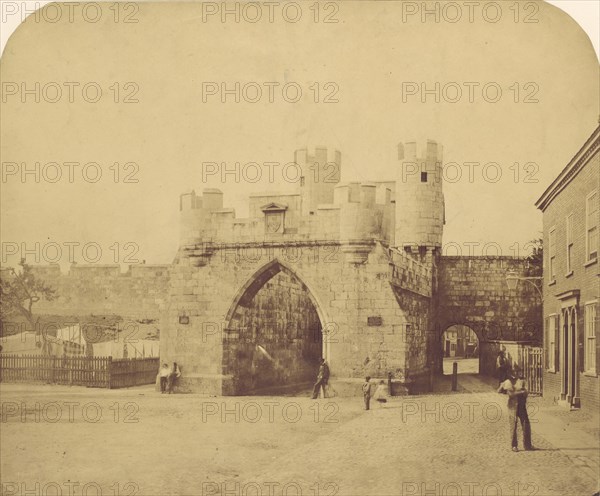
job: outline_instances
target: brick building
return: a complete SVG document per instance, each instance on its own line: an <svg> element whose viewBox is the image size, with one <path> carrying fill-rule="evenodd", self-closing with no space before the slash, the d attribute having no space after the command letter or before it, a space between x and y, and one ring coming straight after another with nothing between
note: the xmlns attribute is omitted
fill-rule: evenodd
<svg viewBox="0 0 600 496"><path fill-rule="evenodd" d="M535 205L543 212L544 279L543 283L545 331L544 336L545 363L543 380L544 398L570 406L597 411L600 407L599 397L600 345L597 338L599 313L600 265L598 260L600 220L599 206L600 188L600 125L538 200Z"/></svg>

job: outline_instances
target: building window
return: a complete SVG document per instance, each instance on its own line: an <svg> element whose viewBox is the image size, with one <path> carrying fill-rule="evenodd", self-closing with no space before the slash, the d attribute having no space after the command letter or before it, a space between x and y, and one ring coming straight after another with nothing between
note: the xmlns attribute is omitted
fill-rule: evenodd
<svg viewBox="0 0 600 496"><path fill-rule="evenodd" d="M586 372L592 373L596 374L596 336L597 314L597 302L585 304L584 319L585 317L585 361L584 363Z"/></svg>
<svg viewBox="0 0 600 496"><path fill-rule="evenodd" d="M595 260L598 258L598 243L599 235L598 237L599 211L598 191L596 190L586 197L586 260L587 262Z"/></svg>
<svg viewBox="0 0 600 496"><path fill-rule="evenodd" d="M421 172L421 182L427 182L427 172Z"/></svg>
<svg viewBox="0 0 600 496"><path fill-rule="evenodd" d="M556 228L551 228L549 235L549 268L548 272L549 276L549 283L556 282Z"/></svg>
<svg viewBox="0 0 600 496"><path fill-rule="evenodd" d="M546 368L551 371L556 371L556 340L558 325L557 319L557 315L550 315L546 320L546 351L547 355L546 364Z"/></svg>
<svg viewBox="0 0 600 496"><path fill-rule="evenodd" d="M566 250L567 248L566 257L566 261L567 275L570 275L573 271L573 213L566 217L566 243L567 241Z"/></svg>

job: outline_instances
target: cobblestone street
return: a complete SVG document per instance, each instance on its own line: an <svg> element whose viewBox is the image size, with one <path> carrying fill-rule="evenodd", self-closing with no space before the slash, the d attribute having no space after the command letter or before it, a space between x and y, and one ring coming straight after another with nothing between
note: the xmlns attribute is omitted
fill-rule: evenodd
<svg viewBox="0 0 600 496"><path fill-rule="evenodd" d="M161 395L149 387L113 391L43 386L2 385L1 465L3 494L47 494L55 494L54 485L62 486L62 494L90 494L101 493L152 496L182 494L263 495L455 495L591 495L598 489L593 467L598 458L599 430L587 428L595 419L568 420L577 418L540 406L539 400L532 397L530 411L535 452L511 452L506 414L506 396L499 395L477 376L460 376L460 392L393 398L384 408L375 403L371 411L363 411L361 398L336 398L313 401L306 397L207 398L195 395ZM72 493L66 488L75 483L79 484Z"/></svg>

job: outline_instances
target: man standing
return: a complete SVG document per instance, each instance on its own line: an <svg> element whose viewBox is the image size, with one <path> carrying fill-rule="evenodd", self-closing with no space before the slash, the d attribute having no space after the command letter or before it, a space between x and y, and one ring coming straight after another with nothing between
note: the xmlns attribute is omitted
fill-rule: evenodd
<svg viewBox="0 0 600 496"><path fill-rule="evenodd" d="M496 362L496 372L499 383L501 386L503 382L507 380L508 376L508 363L504 353L504 351L500 350L497 357Z"/></svg>
<svg viewBox="0 0 600 496"><path fill-rule="evenodd" d="M531 442L531 430L526 407L526 400L528 393L526 387L524 378L520 371L519 367L515 367L515 371L511 373L509 378L502 383L498 389L499 393L506 392L508 395L508 413L511 441L512 451L518 452L518 435L517 437L518 421L520 420L523 433L523 441L524 449L529 451L534 449Z"/></svg>
<svg viewBox="0 0 600 496"><path fill-rule="evenodd" d="M330 373L329 367L324 358L322 358L321 361L317 378L317 382L314 385L313 390L312 399L317 399L320 389L323 388L323 395L325 398L325 386L327 385Z"/></svg>

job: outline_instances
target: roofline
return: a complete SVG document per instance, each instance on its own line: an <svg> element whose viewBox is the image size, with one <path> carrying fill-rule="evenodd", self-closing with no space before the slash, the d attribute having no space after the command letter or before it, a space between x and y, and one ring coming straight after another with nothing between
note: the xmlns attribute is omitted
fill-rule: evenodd
<svg viewBox="0 0 600 496"><path fill-rule="evenodd" d="M560 192L568 185L584 166L600 149L600 124L594 131L584 144L560 173L535 203L535 206L543 212Z"/></svg>

